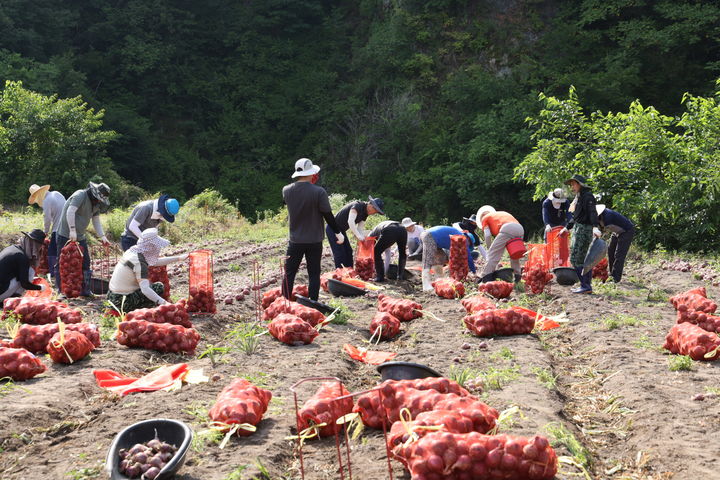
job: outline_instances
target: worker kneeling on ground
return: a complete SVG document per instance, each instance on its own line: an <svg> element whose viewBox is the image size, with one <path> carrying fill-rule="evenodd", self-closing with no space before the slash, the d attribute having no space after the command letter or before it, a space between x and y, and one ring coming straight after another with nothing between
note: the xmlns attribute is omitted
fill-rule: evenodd
<svg viewBox="0 0 720 480"><path fill-rule="evenodd" d="M169 241L159 236L156 228L150 228L142 232L141 237L137 244L126 251L115 267L110 281L107 299L116 309L127 312L141 308L150 308L167 303L161 296L164 292L164 285L159 282L149 284L148 266L163 266L172 263L187 260L188 254L166 257L159 256L162 249L170 245Z"/></svg>
<svg viewBox="0 0 720 480"><path fill-rule="evenodd" d="M484 232L485 242L488 249L486 261L484 268L481 274L481 281L488 281L492 280L492 275L496 270L503 253L508 243L515 238L522 238L524 235L524 229L520 224L512 215L507 212L501 211L496 211L492 206L486 205L480 208L477 213L477 218ZM515 259L511 258L510 262L515 274L515 280L519 281L521 272L519 259Z"/></svg>
<svg viewBox="0 0 720 480"><path fill-rule="evenodd" d="M157 228L163 220L173 223L179 210L179 201L164 194L157 199L144 201L138 204L132 211L126 223L125 229L121 237L121 246L124 252L137 243L143 231L149 228Z"/></svg>
<svg viewBox="0 0 720 480"><path fill-rule="evenodd" d="M34 270L39 259L39 250L45 239L45 235L42 230L36 229L28 234L24 232L17 245L8 246L0 252L0 301L13 296L21 296L25 290L43 290L45 285L33 285Z"/></svg>
<svg viewBox="0 0 720 480"><path fill-rule="evenodd" d="M469 232L464 232L451 226L436 226L426 230L421 236L423 247L422 270L422 283L424 291L433 291L431 273L431 269L438 275L442 275L442 268L449 260L447 253L444 251L450 249L451 239L451 235L465 235L468 239L467 243L468 253L468 267L471 272L475 273L476 269L472 253L473 247L479 244L479 239L476 234Z"/></svg>

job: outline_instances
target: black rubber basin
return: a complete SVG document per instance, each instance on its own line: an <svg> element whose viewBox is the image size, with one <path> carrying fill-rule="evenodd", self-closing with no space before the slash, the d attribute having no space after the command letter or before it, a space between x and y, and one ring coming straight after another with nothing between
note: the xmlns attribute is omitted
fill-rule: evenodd
<svg viewBox="0 0 720 480"><path fill-rule="evenodd" d="M395 380L408 380L432 377L442 377L443 375L431 368L421 364L410 362L387 362L377 366L377 370L381 375L383 381L388 379Z"/></svg>
<svg viewBox="0 0 720 480"><path fill-rule="evenodd" d="M177 452L161 471L155 480L163 480L171 478L180 468L184 463L193 435L192 430L183 422L170 419L151 419L136 423L124 429L114 438L107 455L105 469L111 480L131 480L119 471L120 461L119 450L124 449L129 449L135 444L148 442L157 436L161 441L174 445L178 448Z"/></svg>

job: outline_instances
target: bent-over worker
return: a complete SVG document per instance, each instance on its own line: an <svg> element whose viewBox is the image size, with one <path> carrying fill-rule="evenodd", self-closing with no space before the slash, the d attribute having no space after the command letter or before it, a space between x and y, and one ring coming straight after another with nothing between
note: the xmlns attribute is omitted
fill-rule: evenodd
<svg viewBox="0 0 720 480"><path fill-rule="evenodd" d="M140 202L132 211L126 222L125 230L121 236L121 246L124 252L137 243L143 231L149 228L157 228L160 223L164 220L170 223L174 222L180 206L178 201L164 194L157 199Z"/></svg>
<svg viewBox="0 0 720 480"><path fill-rule="evenodd" d="M411 260L418 260L422 258L422 243L420 237L424 230L424 228L415 222L409 217L404 217L400 224L407 230L407 258Z"/></svg>
<svg viewBox="0 0 720 480"><path fill-rule="evenodd" d="M319 295L322 252L323 248L322 243L324 235L324 221L328 223L328 231L332 231L336 242L340 245L347 242L333 216L328 196L325 189L315 184L320 168L307 158L301 158L295 162L295 171L291 177L298 179L282 189L283 200L288 209L289 229L289 240L285 263L285 277L282 283L283 296L289 299L293 288L296 275L303 257L305 257L308 276L308 292L310 300L318 300Z"/></svg>
<svg viewBox="0 0 720 480"><path fill-rule="evenodd" d="M108 290L107 299L117 309L127 312L141 308L150 308L167 303L162 297L165 288L161 282L149 283L149 266L162 266L188 259L187 254L177 256L163 257L159 256L162 249L170 245L169 241L159 236L156 228L150 228L143 231L137 244L126 251L116 265L113 271Z"/></svg>
<svg viewBox="0 0 720 480"><path fill-rule="evenodd" d="M398 257L398 280L405 280L404 272L407 259L406 247L408 234L406 228L402 226L399 222L389 220L379 223L369 235L377 238L374 248L374 257L376 276L374 282L384 282L386 274L390 264L392 249L393 245L397 245Z"/></svg>
<svg viewBox="0 0 720 480"><path fill-rule="evenodd" d="M633 222L626 217L615 211L608 208L604 204L596 205L598 220L601 227L612 232L608 248L608 261L609 273L615 283L620 282L623 274L624 266L629 249L635 232L635 228Z"/></svg>
<svg viewBox="0 0 720 480"><path fill-rule="evenodd" d="M548 193L548 197L542 202L542 218L545 226L544 233L546 241L547 236L551 229L555 227L567 227L572 220L572 214L570 211L570 202L562 188L557 188Z"/></svg>
<svg viewBox="0 0 720 480"><path fill-rule="evenodd" d="M448 261L448 256L444 251L450 249L452 235L465 235L467 239L468 256L468 267L471 272L475 273L476 269L472 253L475 244L480 243L477 235L471 232L464 232L452 226L435 226L426 230L421 236L423 244L422 273L422 284L424 292L433 290L431 274L431 268L437 276L442 274L442 268Z"/></svg>
<svg viewBox="0 0 720 480"><path fill-rule="evenodd" d="M477 217L484 232L485 243L488 249L485 265L481 274L481 281L486 280L490 274L496 271L500 260L508 242L515 238L523 238L524 234L524 230L522 226L510 213L502 211L496 211L494 207L486 205L480 208L477 213ZM510 263L515 273L515 280L519 281L521 272L519 259L510 259Z"/></svg>
<svg viewBox="0 0 720 480"><path fill-rule="evenodd" d="M364 227L365 221L369 215L378 214L383 214L384 202L379 198L374 198L370 195L367 202L361 201L356 201L345 205L335 216L335 220L341 232L346 239L344 242L339 242L329 225L325 228L333 256L336 268L347 267L353 267L353 251L349 241L347 241L347 229L351 230L358 241L363 241L367 236Z"/></svg>
<svg viewBox="0 0 720 480"><path fill-rule="evenodd" d="M9 246L0 251L0 301L12 296L21 296L25 290L43 290L46 286L33 284L34 269L37 265L40 248L45 239L45 233L38 228L28 233L23 232L18 244Z"/></svg>
<svg viewBox="0 0 720 480"><path fill-rule="evenodd" d="M100 221L100 214L106 212L110 205L109 200L110 188L104 183L97 184L89 181L88 188L75 191L66 202L63 209L57 234L57 256L59 260L61 249L70 241L78 241L83 251L83 284L81 296L91 296L90 283L92 272L90 268L90 257L86 239L86 232L91 220L96 234L101 240L104 245L109 245ZM58 290L60 290L60 273L58 268L56 282Z"/></svg>
<svg viewBox="0 0 720 480"><path fill-rule="evenodd" d="M35 203L42 207L44 220L44 234L50 239L47 252L48 258L48 266L53 279L57 277L57 271L59 267L57 253L57 232L61 222L61 216L66 200L64 196L58 191L49 191L50 185L39 186L35 184L29 187L30 195L28 201L29 205Z"/></svg>

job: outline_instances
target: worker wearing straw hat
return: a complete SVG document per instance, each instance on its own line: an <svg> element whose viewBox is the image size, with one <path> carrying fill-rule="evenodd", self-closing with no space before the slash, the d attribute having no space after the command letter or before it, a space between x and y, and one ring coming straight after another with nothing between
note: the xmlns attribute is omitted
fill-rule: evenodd
<svg viewBox="0 0 720 480"><path fill-rule="evenodd" d="M605 205L600 204L596 206L598 216L598 220L601 227L612 232L608 248L608 257L609 273L615 283L620 282L622 277L626 258L635 232L635 227L632 221L619 213L606 207Z"/></svg>
<svg viewBox="0 0 720 480"><path fill-rule="evenodd" d="M29 189L29 197L28 201L29 205L36 204L43 210L44 224L44 232L47 239L49 236L48 255L48 267L53 278L57 277L58 264L57 257L57 233L60 223L63 208L66 201L65 197L58 191L50 191L50 185L39 186L34 183Z"/></svg>

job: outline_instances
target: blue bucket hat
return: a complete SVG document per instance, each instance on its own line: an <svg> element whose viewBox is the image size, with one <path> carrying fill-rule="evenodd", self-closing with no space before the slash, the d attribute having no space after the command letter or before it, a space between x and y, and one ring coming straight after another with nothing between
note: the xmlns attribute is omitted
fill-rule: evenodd
<svg viewBox="0 0 720 480"><path fill-rule="evenodd" d="M158 210L166 221L170 223L173 223L175 219L175 215L179 212L179 203L176 199L168 197L169 195L164 194L159 197L158 202Z"/></svg>

